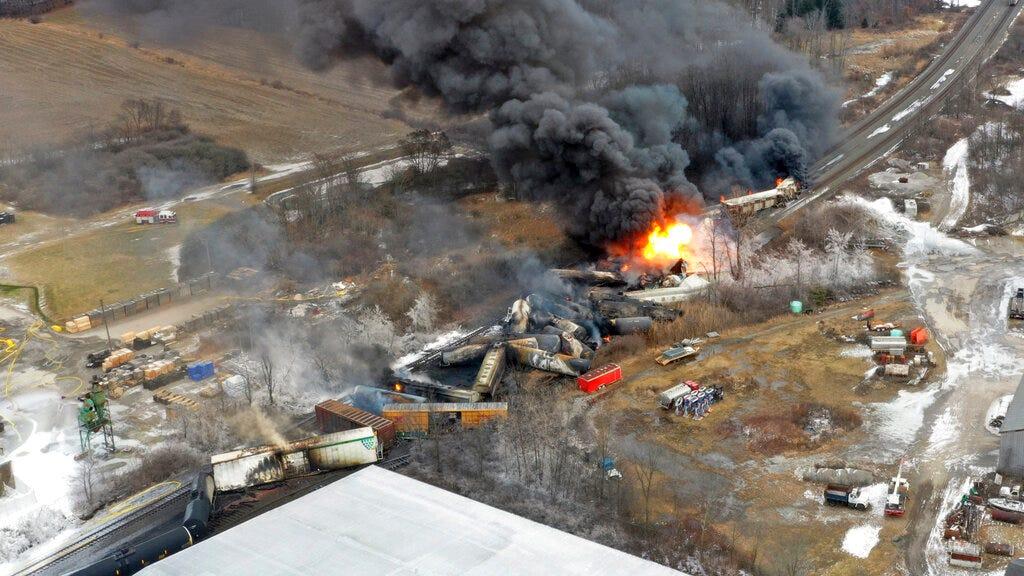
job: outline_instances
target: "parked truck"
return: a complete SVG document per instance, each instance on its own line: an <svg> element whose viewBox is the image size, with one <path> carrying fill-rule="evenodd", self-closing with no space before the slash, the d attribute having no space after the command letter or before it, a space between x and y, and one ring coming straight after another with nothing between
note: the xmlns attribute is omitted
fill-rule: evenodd
<svg viewBox="0 0 1024 576"><path fill-rule="evenodd" d="M1017 288L1014 295L1010 298L1009 305L1008 315L1010 319L1020 320L1024 320L1024 288Z"/></svg>
<svg viewBox="0 0 1024 576"><path fill-rule="evenodd" d="M829 484L824 491L824 500L827 505L840 506L845 506L860 510L866 510L870 507L870 503L863 495L860 488L843 485L833 484Z"/></svg>

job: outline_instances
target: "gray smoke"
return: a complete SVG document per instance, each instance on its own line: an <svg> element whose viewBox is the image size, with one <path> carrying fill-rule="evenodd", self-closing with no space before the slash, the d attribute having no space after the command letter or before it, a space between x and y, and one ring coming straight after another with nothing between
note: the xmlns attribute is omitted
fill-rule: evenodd
<svg viewBox="0 0 1024 576"><path fill-rule="evenodd" d="M706 196L715 198L732 186L765 187L780 175L806 176L808 165L832 143L838 99L806 61L774 44L767 35L750 27L745 16L718 2L694 0L290 0L297 7L296 54L307 66L322 70L337 59L373 55L387 64L393 84L439 98L452 113L487 113L494 128L489 140L497 173L526 198L553 200L565 210L574 234L596 245L626 238L675 213L678 204L701 196L687 175L698 178ZM199 0L100 0L104 2L160 4L162 17L177 12L169 5L192 5Z"/></svg>

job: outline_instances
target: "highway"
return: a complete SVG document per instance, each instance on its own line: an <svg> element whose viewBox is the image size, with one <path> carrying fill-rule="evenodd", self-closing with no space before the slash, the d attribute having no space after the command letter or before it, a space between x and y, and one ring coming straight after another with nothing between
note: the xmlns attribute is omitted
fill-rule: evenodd
<svg viewBox="0 0 1024 576"><path fill-rule="evenodd" d="M816 163L809 172L813 190L796 201L752 223L754 235L764 233L774 237L776 226L807 206L826 200L841 191L842 185L894 151L910 134L938 112L945 100L975 78L981 65L999 49L1005 40L1010 27L1024 5L1010 6L1006 0L989 0L977 8L953 38L923 72L878 108L841 135L837 144Z"/></svg>

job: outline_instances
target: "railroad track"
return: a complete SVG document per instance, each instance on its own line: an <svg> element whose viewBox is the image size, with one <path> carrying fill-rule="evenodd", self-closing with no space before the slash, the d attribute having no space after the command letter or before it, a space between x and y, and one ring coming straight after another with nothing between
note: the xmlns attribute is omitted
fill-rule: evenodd
<svg viewBox="0 0 1024 576"><path fill-rule="evenodd" d="M52 555L37 561L12 574L12 576L23 576L45 574L59 574L67 571L73 567L62 568L61 565L73 559L72 557L85 553L98 546L114 544L118 541L104 542L105 539L119 531L142 524L153 516L176 504L184 505L188 499L192 487L188 482L161 499L142 508L132 511L115 521L98 528L75 542ZM76 560L76 565L87 563Z"/></svg>
<svg viewBox="0 0 1024 576"><path fill-rule="evenodd" d="M444 346L439 348L408 364L399 368L402 371L414 372L421 369L429 366L436 362L444 351L451 350L467 344L475 337L481 333L491 328L491 325L485 325L470 332L464 336Z"/></svg>
<svg viewBox="0 0 1024 576"><path fill-rule="evenodd" d="M386 469L393 471L406 465L411 461L412 455L410 454L405 454L391 459L384 460L377 465Z"/></svg>

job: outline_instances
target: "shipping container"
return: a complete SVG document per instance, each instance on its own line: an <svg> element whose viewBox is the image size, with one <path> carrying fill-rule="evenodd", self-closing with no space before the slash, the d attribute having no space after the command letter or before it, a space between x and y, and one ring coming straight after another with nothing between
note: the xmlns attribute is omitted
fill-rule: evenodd
<svg viewBox="0 0 1024 576"><path fill-rule="evenodd" d="M328 400L315 406L316 419L320 430L324 433L331 433L349 430L361 427L369 427L373 429L384 450L390 449L396 441L396 431L394 422L386 418L372 414L336 400Z"/></svg>
<svg viewBox="0 0 1024 576"><path fill-rule="evenodd" d="M333 470L378 462L382 455L382 448L372 428L366 427L350 430L324 435L314 440L306 451L309 462L319 470Z"/></svg>
<svg viewBox="0 0 1024 576"><path fill-rule="evenodd" d="M390 404L384 406L382 415L395 423L396 432L399 437L418 437L427 436L432 432L446 429L475 428L491 420L506 418L508 411L508 403L424 403Z"/></svg>
<svg viewBox="0 0 1024 576"><path fill-rule="evenodd" d="M609 364L578 377L577 381L579 389L585 393L592 394L600 389L618 382L622 379L622 372L620 367L616 364Z"/></svg>

